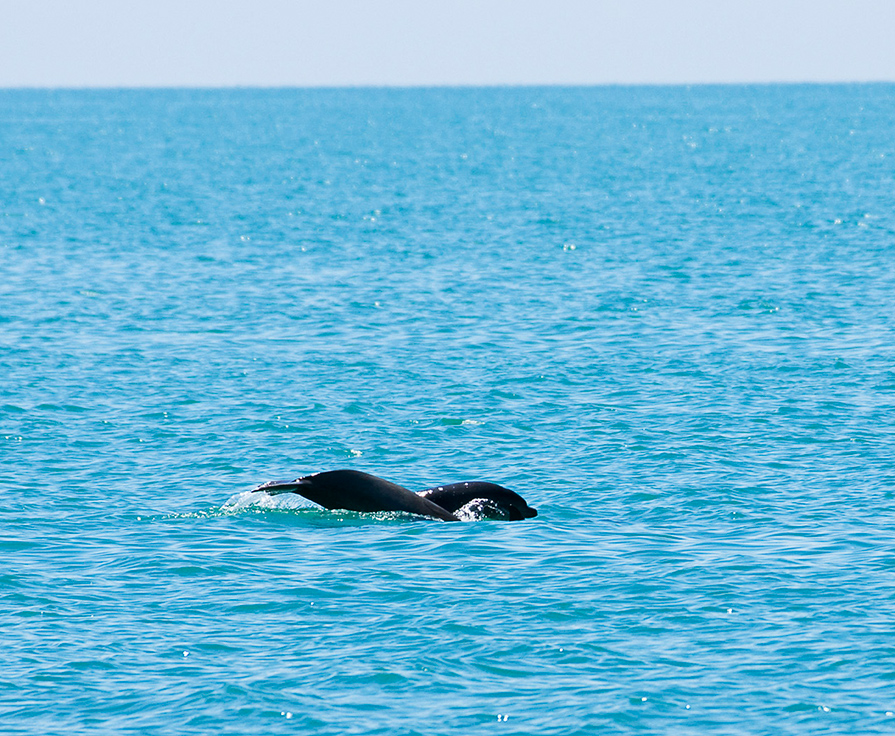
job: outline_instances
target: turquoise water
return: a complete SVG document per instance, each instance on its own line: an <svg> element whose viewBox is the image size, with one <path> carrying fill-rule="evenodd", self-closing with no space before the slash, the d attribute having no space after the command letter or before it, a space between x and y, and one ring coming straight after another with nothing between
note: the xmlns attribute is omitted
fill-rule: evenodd
<svg viewBox="0 0 895 736"><path fill-rule="evenodd" d="M4 734L279 734L745 734L892 733L895 724L895 268L895 86L861 85L675 88L187 91L0 91L0 396L0 720ZM458 480L485 479L516 489L540 512L535 520L449 524L399 515L327 512L293 495L264 498L247 492L260 482L342 467L363 469L415 489Z"/></svg>

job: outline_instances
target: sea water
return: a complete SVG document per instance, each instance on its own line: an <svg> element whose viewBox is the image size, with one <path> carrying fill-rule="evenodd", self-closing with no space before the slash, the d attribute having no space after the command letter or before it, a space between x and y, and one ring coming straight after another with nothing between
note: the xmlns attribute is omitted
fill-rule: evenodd
<svg viewBox="0 0 895 736"><path fill-rule="evenodd" d="M0 732L11 734L744 734L893 733L895 725L895 86L845 85L619 88L3 91L0 101ZM404 515L326 511L297 496L250 494L258 483L337 468L364 469L412 489L469 479L494 481L520 492L540 513L527 521L446 523Z"/></svg>

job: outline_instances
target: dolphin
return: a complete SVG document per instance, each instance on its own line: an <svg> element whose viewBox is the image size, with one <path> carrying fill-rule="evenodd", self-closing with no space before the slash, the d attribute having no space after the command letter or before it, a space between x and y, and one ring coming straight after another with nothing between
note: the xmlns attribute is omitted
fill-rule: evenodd
<svg viewBox="0 0 895 736"><path fill-rule="evenodd" d="M497 484L477 481L448 484L434 487L415 493L401 486L376 476L356 470L341 469L317 473L289 481L271 481L255 487L252 492L265 492L272 495L289 492L296 493L328 509L341 509L362 512L401 511L448 521L458 521L457 511L468 504L478 517L519 520L536 516L537 512L518 494Z"/></svg>

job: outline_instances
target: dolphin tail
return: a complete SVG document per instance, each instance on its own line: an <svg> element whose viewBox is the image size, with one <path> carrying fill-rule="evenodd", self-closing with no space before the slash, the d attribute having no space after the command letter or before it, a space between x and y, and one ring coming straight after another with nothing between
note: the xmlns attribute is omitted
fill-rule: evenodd
<svg viewBox="0 0 895 736"><path fill-rule="evenodd" d="M286 493L295 492L304 485L303 479L292 480L269 481L253 488L251 492L265 492L271 495L276 495Z"/></svg>

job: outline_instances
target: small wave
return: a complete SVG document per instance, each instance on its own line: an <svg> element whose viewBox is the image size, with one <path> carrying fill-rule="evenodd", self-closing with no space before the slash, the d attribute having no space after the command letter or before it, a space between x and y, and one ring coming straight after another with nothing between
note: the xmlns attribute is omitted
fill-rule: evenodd
<svg viewBox="0 0 895 736"><path fill-rule="evenodd" d="M509 512L501 508L491 500L487 499L473 499L460 508L455 512L455 516L462 521L499 520L510 520L510 516Z"/></svg>
<svg viewBox="0 0 895 736"><path fill-rule="evenodd" d="M162 518L167 519L187 519L216 518L243 514L286 513L315 524L360 525L371 523L418 521L425 518L417 515L401 511L361 512L346 510L325 509L296 494L281 494L274 496L246 491L234 495L220 506L200 511L171 514Z"/></svg>
<svg viewBox="0 0 895 736"><path fill-rule="evenodd" d="M274 510L292 510L308 508L316 508L300 496L293 494L286 494L270 495L266 493L257 493L250 491L246 491L234 495L220 507L222 512L231 514L240 512L249 509Z"/></svg>

